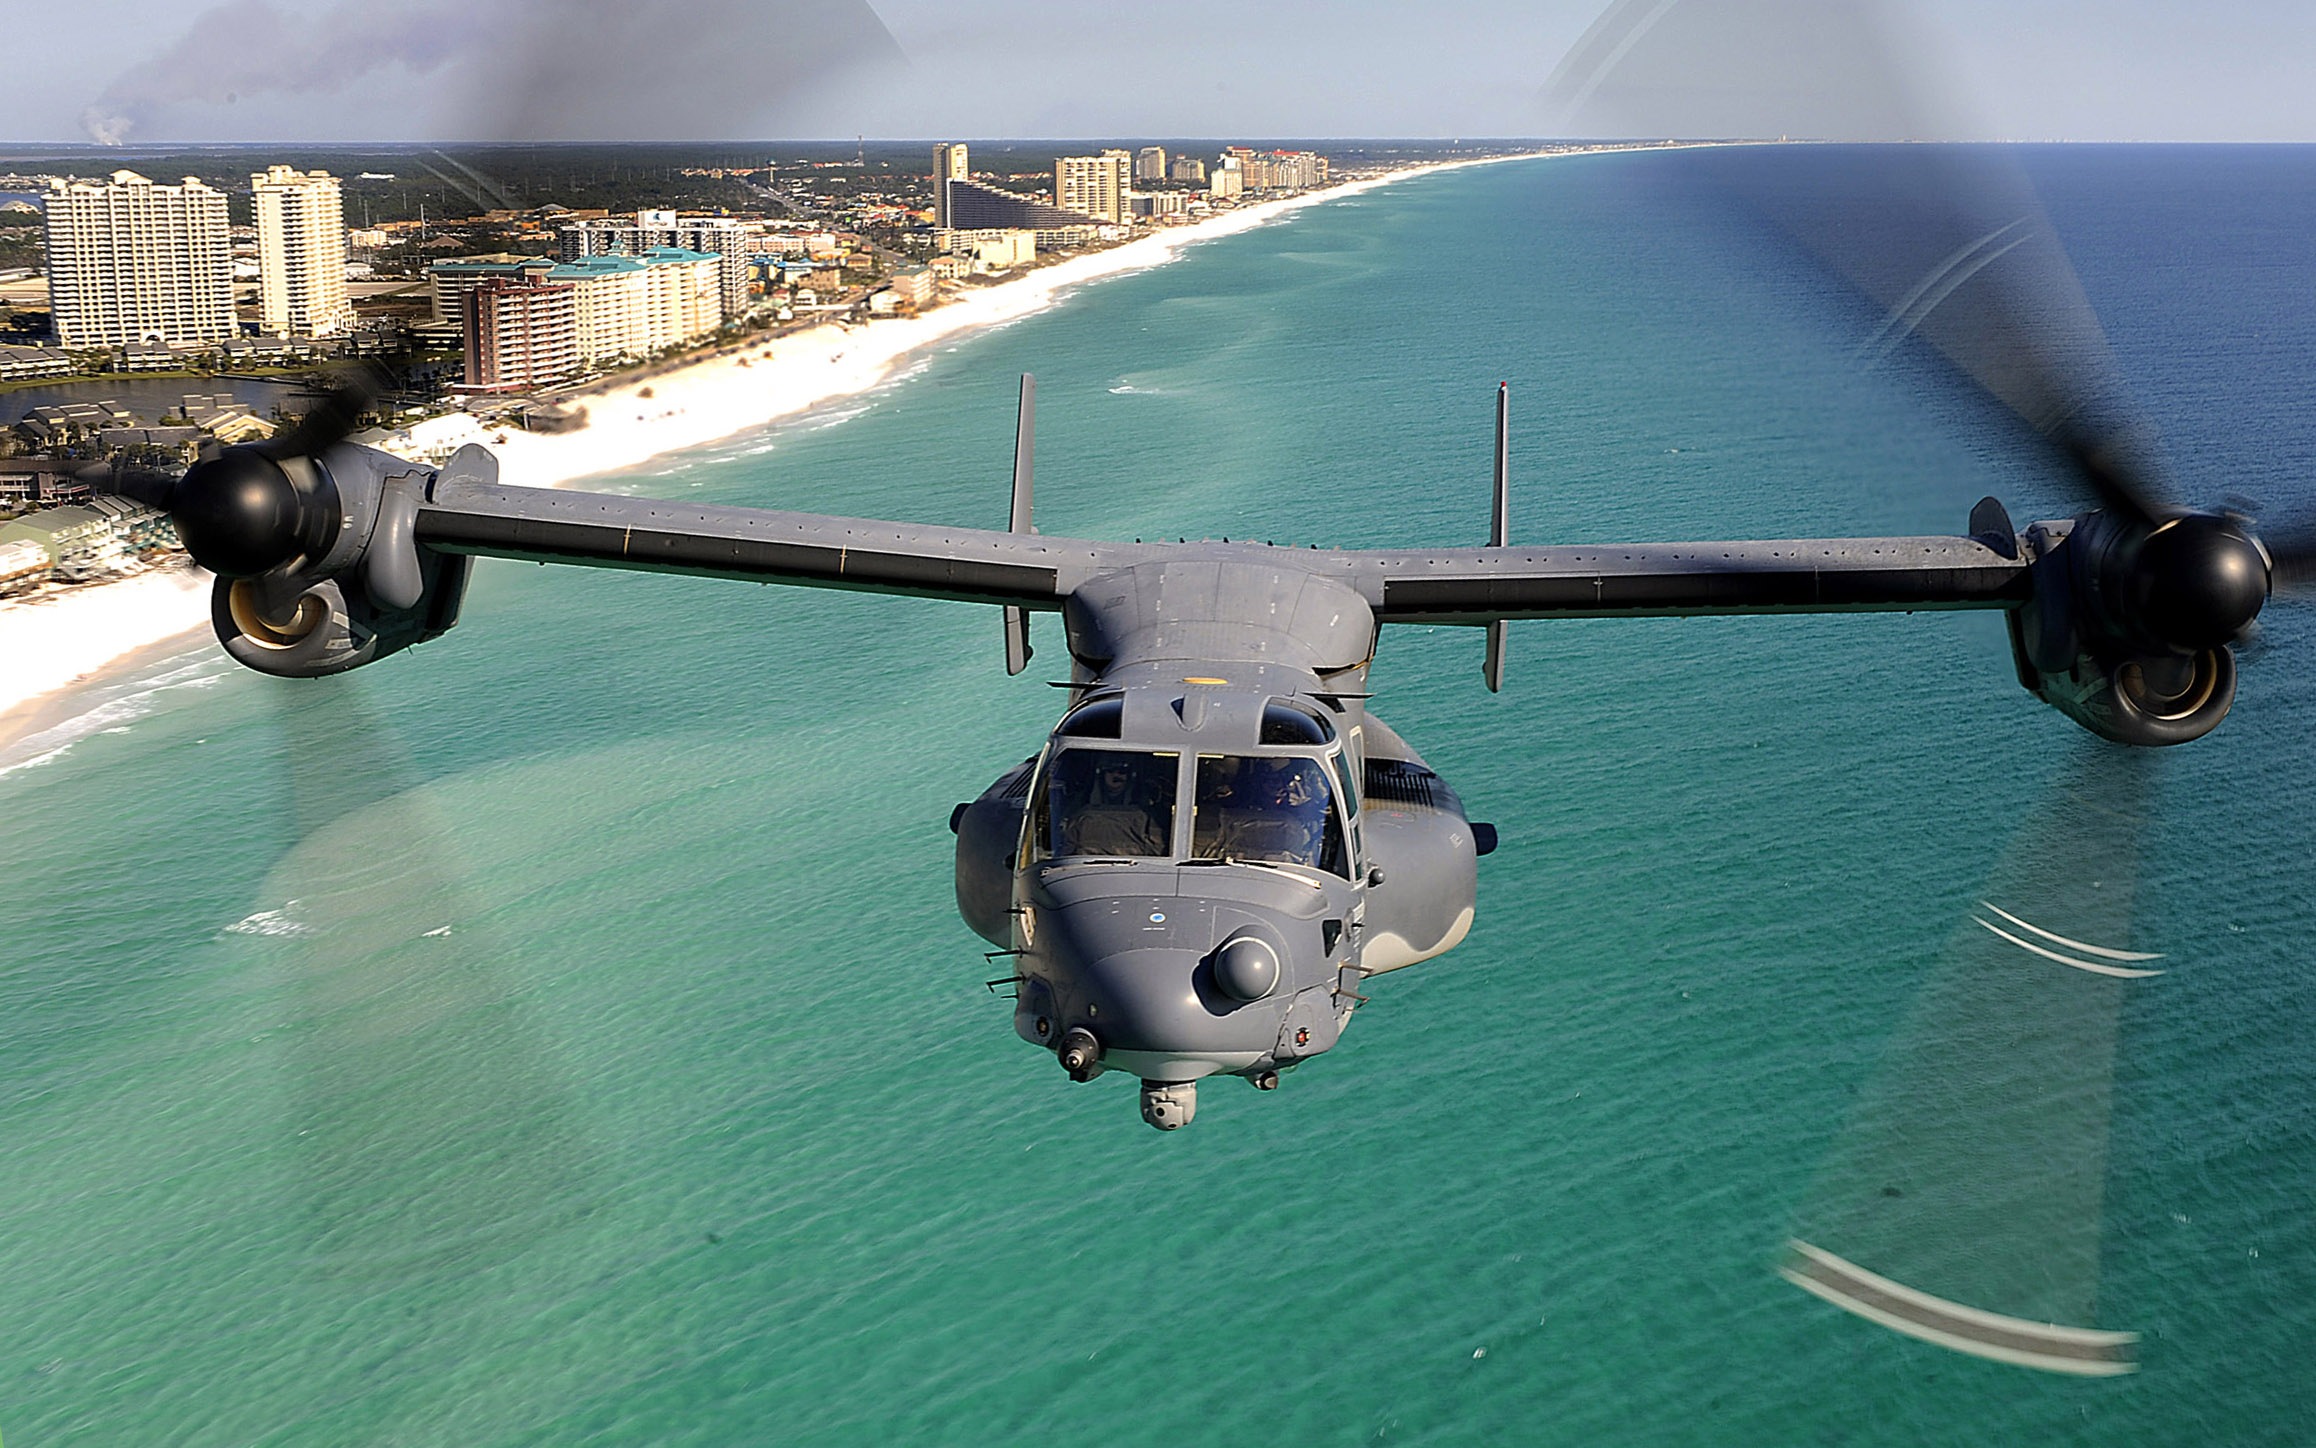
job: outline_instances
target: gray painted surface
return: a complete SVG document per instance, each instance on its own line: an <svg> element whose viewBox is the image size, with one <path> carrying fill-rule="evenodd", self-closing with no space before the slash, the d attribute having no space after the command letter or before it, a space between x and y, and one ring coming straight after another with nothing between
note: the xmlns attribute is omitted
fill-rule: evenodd
<svg viewBox="0 0 2316 1448"><path fill-rule="evenodd" d="M1008 609L1008 666L1026 661L1026 614L1060 611L1071 658L1070 709L1114 700L1098 728L1066 717L1040 750L955 813L957 907L1016 991L1016 1032L1051 1051L1072 1031L1089 1032L1098 1049L1075 1075L1122 1071L1144 1078L1144 1117L1167 1130L1191 1119L1197 1079L1230 1073L1275 1086L1276 1072L1332 1048L1360 1000L1359 981L1451 950L1474 921L1476 836L1453 789L1364 704L1366 670L1384 623L1498 625L1507 618L2021 606L2035 593L2034 553L1962 537L1455 549L1317 550L1222 542L1126 544L1042 537L1028 530L1030 395L1025 387L1013 529L999 532L500 486L488 452L467 447L437 472L345 443L326 449L298 487L332 509L313 551L260 578L219 584L218 631L237 660L291 676L353 667L441 633L455 622L470 555L935 597ZM1127 822L1123 832L1066 835L1051 824L1108 753L1141 762L1109 768L1144 794L1105 805ZM1125 856L1071 854L1098 837ZM1266 855L1262 827L1296 845Z"/></svg>

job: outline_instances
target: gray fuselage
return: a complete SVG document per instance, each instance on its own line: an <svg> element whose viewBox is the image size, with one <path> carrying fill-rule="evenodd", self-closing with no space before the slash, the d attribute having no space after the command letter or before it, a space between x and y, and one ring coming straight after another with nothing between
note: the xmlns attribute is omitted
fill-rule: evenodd
<svg viewBox="0 0 2316 1448"><path fill-rule="evenodd" d="M1188 1120L1191 1082L1222 1073L1275 1085L1278 1071L1331 1048L1358 1002L1363 978L1438 955L1460 941L1473 919L1476 879L1474 834L1455 795L1362 701L1377 628L1369 606L1351 587L1296 566L1294 551L1216 545L1212 558L1141 564L1088 580L1065 607L1073 664L1071 706L1043 747L958 812L957 894L966 922L1014 961L1018 1034L1071 1060L1069 1044L1092 1055L1072 1075L1122 1069L1142 1079L1153 1125ZM1151 1103L1184 1102L1177 1120Z"/></svg>

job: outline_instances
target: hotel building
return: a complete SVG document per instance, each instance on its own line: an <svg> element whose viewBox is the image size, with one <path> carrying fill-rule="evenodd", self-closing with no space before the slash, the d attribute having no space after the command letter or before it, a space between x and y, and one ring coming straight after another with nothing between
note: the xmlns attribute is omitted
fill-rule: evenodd
<svg viewBox="0 0 2316 1448"><path fill-rule="evenodd" d="M568 306L569 370L626 357L646 357L707 335L721 325L720 257L677 248L655 248L638 256L595 256L561 264L545 258L494 257L442 263L429 270L443 318L457 322L466 345L467 385L477 387L535 386L562 364L563 307ZM539 287L568 286L568 301L530 294Z"/></svg>
<svg viewBox="0 0 2316 1448"><path fill-rule="evenodd" d="M251 176L258 245L261 331L284 338L325 336L349 329L355 319L346 286L346 242L339 183L325 171L302 173L282 164Z"/></svg>
<svg viewBox="0 0 2316 1448"><path fill-rule="evenodd" d="M1133 159L1128 151L1108 148L1095 157L1057 157L1054 167L1056 205L1063 210L1079 213L1103 223L1122 224L1131 218L1127 199L1131 186Z"/></svg>
<svg viewBox="0 0 2316 1448"><path fill-rule="evenodd" d="M578 341L578 284L530 276L522 278L496 277L482 281L465 293L461 306L466 386L491 390L529 389L562 380L576 373L581 365Z"/></svg>
<svg viewBox="0 0 2316 1448"><path fill-rule="evenodd" d="M594 256L639 256L656 249L681 249L716 257L724 317L738 317L747 310L749 257L762 246L761 226L724 217L682 216L667 210L644 210L630 219L587 221L563 227L559 234L559 256L567 263Z"/></svg>
<svg viewBox="0 0 2316 1448"><path fill-rule="evenodd" d="M57 339L64 348L116 347L137 343L197 343L219 341L234 336L231 244L225 195L188 176L179 186L160 185L125 169L113 173L109 184L52 181L44 199L51 308Z"/></svg>
<svg viewBox="0 0 2316 1448"><path fill-rule="evenodd" d="M935 149L934 196L935 199L935 227L945 229L954 226L950 214L949 185L951 181L969 181L970 169L967 144L961 142L939 143Z"/></svg>

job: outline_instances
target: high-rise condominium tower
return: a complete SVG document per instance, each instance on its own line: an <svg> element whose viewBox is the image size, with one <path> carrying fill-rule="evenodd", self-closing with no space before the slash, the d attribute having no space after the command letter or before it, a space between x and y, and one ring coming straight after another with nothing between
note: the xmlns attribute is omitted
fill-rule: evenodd
<svg viewBox="0 0 2316 1448"><path fill-rule="evenodd" d="M1066 210L1082 214L1103 222L1124 223L1128 218L1133 157L1127 150L1109 149L1094 157L1062 157L1055 160L1055 204Z"/></svg>
<svg viewBox="0 0 2316 1448"><path fill-rule="evenodd" d="M321 336L343 331L354 321L346 286L346 240L338 180L322 171L302 173L282 164L251 176L259 252L261 329L276 336Z"/></svg>
<svg viewBox="0 0 2316 1448"><path fill-rule="evenodd" d="M948 228L953 225L950 214L948 181L970 179L970 170L967 145L963 142L939 143L935 150L936 169L934 177L935 227Z"/></svg>
<svg viewBox="0 0 2316 1448"><path fill-rule="evenodd" d="M225 195L188 176L179 186L156 185L141 175L126 170L114 172L108 184L52 182L46 196L46 236L52 316L59 344L67 348L109 347L144 342L204 342L228 339L236 331L231 286L231 247Z"/></svg>

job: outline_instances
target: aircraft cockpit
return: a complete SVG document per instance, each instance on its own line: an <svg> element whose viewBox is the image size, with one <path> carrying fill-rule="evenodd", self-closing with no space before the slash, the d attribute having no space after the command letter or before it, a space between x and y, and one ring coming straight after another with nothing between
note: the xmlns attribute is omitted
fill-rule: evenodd
<svg viewBox="0 0 2316 1448"><path fill-rule="evenodd" d="M1260 728L1238 735L1250 748L1167 750L1131 747L1124 736L1125 700L1114 695L1086 703L1062 720L1030 808L1030 859L1168 859L1185 863L1260 863L1298 866L1350 880L1354 868L1357 797L1341 742L1323 716L1275 699L1261 706Z"/></svg>

